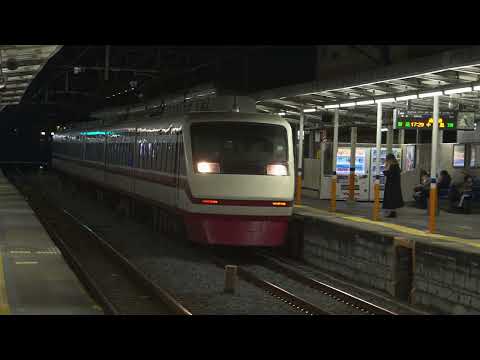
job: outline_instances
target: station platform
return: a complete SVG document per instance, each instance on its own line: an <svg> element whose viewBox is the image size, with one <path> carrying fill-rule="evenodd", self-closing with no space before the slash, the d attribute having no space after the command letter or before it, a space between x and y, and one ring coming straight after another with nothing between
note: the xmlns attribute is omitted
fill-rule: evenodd
<svg viewBox="0 0 480 360"><path fill-rule="evenodd" d="M435 313L446 314L480 314L480 217L475 214L468 215L452 214L441 210L437 218L437 232L433 234L428 232L428 211L406 206L399 210L397 219L381 217L379 221L372 221L373 204L360 202L350 204L345 201L337 201L337 212L333 213L329 211L330 201L304 197L301 205L295 205L294 215L303 225L303 259L334 275L385 293L401 300Z"/></svg>
<svg viewBox="0 0 480 360"><path fill-rule="evenodd" d="M337 212L334 214L329 212L330 204L330 200L323 200L307 197L302 197L302 205L295 207L295 213L305 216L336 216L348 221L354 222L362 225L374 230L388 230L399 235L406 235L433 238L453 242L458 242L480 247L480 217L476 214L456 214L440 210L436 218L436 233L432 234L427 231L429 218L428 215L428 210L423 210L407 205L397 210L397 218L387 218L383 216L383 210L380 211L380 221L372 221L373 206L373 202L359 202L349 203L346 201L336 201Z"/></svg>
<svg viewBox="0 0 480 360"><path fill-rule="evenodd" d="M73 272L66 263L60 251L54 244L38 219L24 198L0 170L0 315L103 315L102 310L88 294Z"/></svg>

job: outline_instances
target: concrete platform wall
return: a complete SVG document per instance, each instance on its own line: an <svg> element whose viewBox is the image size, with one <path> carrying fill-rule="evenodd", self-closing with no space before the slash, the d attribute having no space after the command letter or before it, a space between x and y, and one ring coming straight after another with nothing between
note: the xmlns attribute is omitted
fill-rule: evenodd
<svg viewBox="0 0 480 360"><path fill-rule="evenodd" d="M331 222L315 218L303 218L304 234L304 259L320 268L358 283L386 292L391 295L396 295L396 265L395 252L393 244L393 237L385 236L366 231L360 231L335 224Z"/></svg>
<svg viewBox="0 0 480 360"><path fill-rule="evenodd" d="M413 285L415 290L413 292L413 303L435 308L445 313L454 314L480 314L480 254L469 254L465 252L442 248L435 246L417 243L415 247L415 269Z"/></svg>
<svg viewBox="0 0 480 360"><path fill-rule="evenodd" d="M382 291L401 300L430 309L434 312L449 314L480 314L480 254L471 252L467 249L434 244L430 244L430 240L423 240L403 238L362 229L357 226L349 226L331 218L294 216L296 220L303 228L303 258L308 262L326 271L363 286Z"/></svg>

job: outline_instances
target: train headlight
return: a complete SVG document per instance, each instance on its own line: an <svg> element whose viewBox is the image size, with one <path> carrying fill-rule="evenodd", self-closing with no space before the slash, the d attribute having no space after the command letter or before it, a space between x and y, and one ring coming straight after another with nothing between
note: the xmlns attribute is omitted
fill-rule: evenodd
<svg viewBox="0 0 480 360"><path fill-rule="evenodd" d="M218 173L220 172L220 168L219 163L205 162L198 162L197 165L197 169L199 173Z"/></svg>
<svg viewBox="0 0 480 360"><path fill-rule="evenodd" d="M267 175L282 176L286 176L287 174L287 168L285 165L279 164L269 164L271 165L267 165Z"/></svg>

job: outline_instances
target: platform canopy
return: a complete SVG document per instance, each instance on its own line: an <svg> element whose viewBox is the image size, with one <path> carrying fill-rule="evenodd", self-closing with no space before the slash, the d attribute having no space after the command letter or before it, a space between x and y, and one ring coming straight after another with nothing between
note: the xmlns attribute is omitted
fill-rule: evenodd
<svg viewBox="0 0 480 360"><path fill-rule="evenodd" d="M314 119L327 110L338 108L345 114L359 117L374 125L378 101L382 103L385 112L394 108L424 111L431 111L433 94L439 95L440 110L459 109L466 111L480 111L480 46L474 46L469 48L451 51L405 63L396 64L371 71L362 72L349 77L323 80L259 92L253 95L257 102L257 110L277 114L295 119L303 107L309 118Z"/></svg>
<svg viewBox="0 0 480 360"><path fill-rule="evenodd" d="M7 105L14 105L19 103L31 82L53 55L60 50L61 45L0 45L0 111Z"/></svg>

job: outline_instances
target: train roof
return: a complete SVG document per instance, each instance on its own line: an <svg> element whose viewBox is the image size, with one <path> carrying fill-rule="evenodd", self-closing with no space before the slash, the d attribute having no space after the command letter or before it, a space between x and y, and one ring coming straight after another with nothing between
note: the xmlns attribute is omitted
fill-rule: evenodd
<svg viewBox="0 0 480 360"><path fill-rule="evenodd" d="M204 122L210 121L215 122L231 121L233 122L240 121L255 122L276 123L284 125L289 124L286 120L277 115L256 113L236 112L212 111L202 111L198 112L192 112L181 114L164 114L145 116L135 116L113 124L100 126L97 121L95 124L89 123L74 129L67 130L66 132L81 132L87 130L116 130L130 128L157 126L166 123L176 125L182 125L197 121Z"/></svg>

